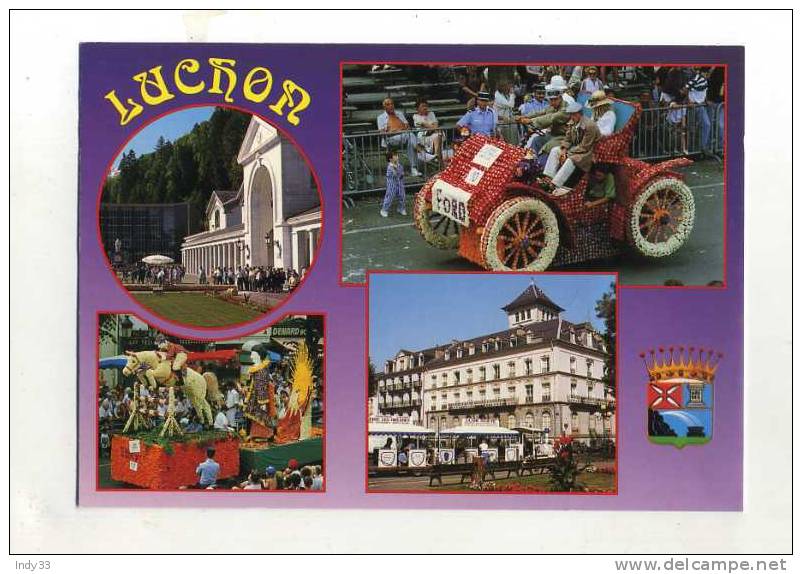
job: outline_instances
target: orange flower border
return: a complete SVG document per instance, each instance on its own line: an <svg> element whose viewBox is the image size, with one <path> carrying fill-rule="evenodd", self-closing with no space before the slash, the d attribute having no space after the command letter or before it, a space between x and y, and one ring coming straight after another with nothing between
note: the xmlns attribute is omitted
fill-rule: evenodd
<svg viewBox="0 0 802 574"><path fill-rule="evenodd" d="M211 446L216 449L215 459L220 465L219 480L239 476L239 441L236 437L194 442L175 442L170 445L172 452L168 452L164 447L139 440L139 452L130 452L131 438L123 435L113 435L111 445L111 475L112 479L152 490L172 490L197 483L196 467L206 459L206 449Z"/></svg>

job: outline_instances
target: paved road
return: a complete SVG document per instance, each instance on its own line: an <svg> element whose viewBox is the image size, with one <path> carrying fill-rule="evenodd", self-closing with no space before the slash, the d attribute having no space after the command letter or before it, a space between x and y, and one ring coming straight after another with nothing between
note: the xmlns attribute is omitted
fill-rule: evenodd
<svg viewBox="0 0 802 574"><path fill-rule="evenodd" d="M723 281L723 210L724 186L721 165L713 159L696 163L681 170L693 192L696 204L696 223L688 242L673 256L659 260L644 260L630 253L624 253L616 258L574 265L564 269L579 270L618 270L622 284L635 285L662 285L667 280L678 280L687 285L704 285L711 281ZM430 246L419 236L411 220L413 195L407 195L407 218L394 213L387 219L379 217L380 197L373 196L358 201L354 207L343 209L343 282L361 282L365 280L365 269L402 270L478 270L477 266L459 257L455 251L442 251Z"/></svg>

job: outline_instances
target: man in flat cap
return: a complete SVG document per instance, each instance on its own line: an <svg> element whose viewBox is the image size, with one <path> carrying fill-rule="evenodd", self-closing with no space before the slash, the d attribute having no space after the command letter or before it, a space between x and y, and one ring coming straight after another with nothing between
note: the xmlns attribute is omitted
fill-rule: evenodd
<svg viewBox="0 0 802 574"><path fill-rule="evenodd" d="M554 195L561 195L568 192L569 188L564 187L567 180L574 172L577 167L584 172L588 172L591 168L593 163L593 151L601 136L599 129L594 121L583 115L583 105L577 102L568 105L565 110L570 117L565 138L560 146L551 149L544 170L544 174L552 178L552 182L555 186Z"/></svg>

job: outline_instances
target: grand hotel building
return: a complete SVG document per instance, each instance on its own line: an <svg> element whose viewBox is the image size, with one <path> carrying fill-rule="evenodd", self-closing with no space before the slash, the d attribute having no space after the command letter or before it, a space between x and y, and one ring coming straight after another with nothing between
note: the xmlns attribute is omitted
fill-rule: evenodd
<svg viewBox="0 0 802 574"><path fill-rule="evenodd" d="M601 335L588 323L575 324L561 318L562 309L533 283L503 309L508 319L508 329L467 340L416 351L402 349L384 365L384 372L376 374L376 393L370 400L371 414L406 416L413 423L440 430L472 422L485 421L512 429L530 429L546 431L552 436L569 435L584 441L597 437L615 438L614 394L602 381L605 360L609 357Z"/></svg>

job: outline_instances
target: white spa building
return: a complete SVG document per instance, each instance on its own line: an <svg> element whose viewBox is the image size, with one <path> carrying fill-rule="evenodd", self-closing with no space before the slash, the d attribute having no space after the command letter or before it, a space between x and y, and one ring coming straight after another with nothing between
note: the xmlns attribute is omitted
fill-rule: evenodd
<svg viewBox="0 0 802 574"><path fill-rule="evenodd" d="M236 160L243 168L243 183L237 191L214 191L210 197L205 214L207 231L187 236L181 246L182 262L189 273L195 274L201 266L207 273L217 267L266 266L295 270L299 273L310 265L317 250L321 226L321 208L317 186L310 168L294 145L269 124L254 115L251 120Z"/></svg>
<svg viewBox="0 0 802 574"><path fill-rule="evenodd" d="M589 323L575 324L561 318L562 309L533 283L503 309L508 319L508 329L466 340L421 350L400 350L393 359L386 361L383 373L377 373L376 395L369 400L370 415L394 415L436 431L481 421L512 429L528 429L548 432L551 437L569 435L584 442L596 437L615 439L615 397L602 381L605 361L608 356L602 337Z"/></svg>

